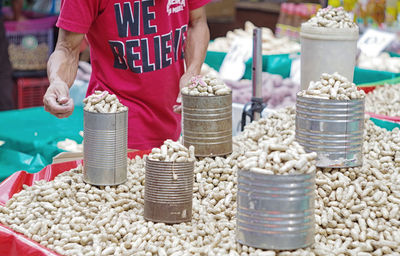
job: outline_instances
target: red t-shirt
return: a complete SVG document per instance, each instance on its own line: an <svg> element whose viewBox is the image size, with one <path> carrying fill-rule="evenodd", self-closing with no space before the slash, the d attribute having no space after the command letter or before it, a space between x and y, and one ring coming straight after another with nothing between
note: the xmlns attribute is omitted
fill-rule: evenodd
<svg viewBox="0 0 400 256"><path fill-rule="evenodd" d="M68 0L63 0L57 26L69 31L86 34L90 46L92 69L92 74L87 93L91 94L96 90L106 90L116 95L124 105L129 106L128 141L128 147L135 149L147 149L160 146L167 139L177 140L180 134L180 116L172 111L179 91L179 80L184 71L184 49L189 19L189 11L197 9L211 0Z"/></svg>

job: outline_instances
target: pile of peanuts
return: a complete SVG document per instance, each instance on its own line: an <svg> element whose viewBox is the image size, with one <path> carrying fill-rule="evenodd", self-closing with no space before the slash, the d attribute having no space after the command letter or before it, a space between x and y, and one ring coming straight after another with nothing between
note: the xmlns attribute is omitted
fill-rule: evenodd
<svg viewBox="0 0 400 256"><path fill-rule="evenodd" d="M372 92L366 94L365 103L366 112L370 112L390 116L395 116L400 117L400 84L391 85L387 85L375 88Z"/></svg>
<svg viewBox="0 0 400 256"><path fill-rule="evenodd" d="M95 93L87 97L83 100L83 103L85 103L84 110L91 112L102 113L118 113L123 112L128 110L128 108L121 103L120 104L119 100L116 95L109 94L109 92L107 91L95 91Z"/></svg>
<svg viewBox="0 0 400 256"><path fill-rule="evenodd" d="M314 98L326 99L341 100L347 100L360 99L365 98L365 92L362 90L358 90L355 84L350 82L344 77L335 72L334 74L323 73L320 78L320 81L315 82L311 81L307 90L303 90L298 93L298 97L299 96Z"/></svg>
<svg viewBox="0 0 400 256"><path fill-rule="evenodd" d="M316 167L315 168L317 154L314 152L306 154L302 146L296 142L292 142L290 145L284 144L288 141L270 140L266 140L260 145L261 149L254 151L248 151L238 159L238 167L241 169L268 175L287 174L300 174L311 173L315 171Z"/></svg>
<svg viewBox="0 0 400 256"><path fill-rule="evenodd" d="M183 88L182 87L181 93L186 95L197 96L216 96L227 95L231 93L231 89L222 81L216 77L208 76L200 77L202 76L194 76L190 81L188 85Z"/></svg>
<svg viewBox="0 0 400 256"><path fill-rule="evenodd" d="M382 71L386 71L396 73L400 73L400 57L393 57L387 52L383 52L377 56L368 56L362 53L358 56L357 62L357 66L363 69L377 70Z"/></svg>
<svg viewBox="0 0 400 256"><path fill-rule="evenodd" d="M151 152L148 157L148 159L154 161L177 162L195 162L195 149L193 145L189 146L189 149L184 146L179 142L176 142L172 140L168 139L164 143L160 148L153 148Z"/></svg>
<svg viewBox="0 0 400 256"><path fill-rule="evenodd" d="M294 140L294 132L289 129L293 124L289 119L282 119L279 115L274 113L267 118L262 119L257 122L253 122L247 126L243 133L235 138L234 142L237 146L237 150L241 153L237 159L237 164L238 168L264 174L297 174L312 173L316 171L316 162L317 154L314 152L307 154L299 143Z"/></svg>
<svg viewBox="0 0 400 256"><path fill-rule="evenodd" d="M265 251L235 243L236 213L237 175L239 159L247 151L257 151L263 142L271 138L280 137L284 140L294 140L295 126L295 112L293 108L288 108L248 125L240 136L235 137L234 152L225 158L220 157L199 159L195 162L195 177L193 203L193 217L191 222L171 225L146 221L143 217L145 160L138 157L129 161L128 181L122 185L101 187L92 186L83 182L81 167L62 173L50 182L40 181L31 187L26 187L10 199L5 207L0 207L0 222L27 236L62 255L161 255L233 255L271 256L278 255L356 255L361 256L400 255L400 208L400 130L387 131L374 125L371 121L366 120L363 150L364 154L364 165L358 168L328 169L316 169L315 225L315 244L310 248L288 251Z"/></svg>
<svg viewBox="0 0 400 256"><path fill-rule="evenodd" d="M64 150L68 152L83 152L83 140L81 145L76 141L71 139L66 138L65 140L57 142L57 148ZM80 131L79 134L82 138L84 135L83 131Z"/></svg>
<svg viewBox="0 0 400 256"><path fill-rule="evenodd" d="M344 7L333 8L330 6L326 7L328 8L321 9L317 12L316 16L310 19L305 24L315 27L340 28L358 28L356 24L354 23L349 15L343 8Z"/></svg>

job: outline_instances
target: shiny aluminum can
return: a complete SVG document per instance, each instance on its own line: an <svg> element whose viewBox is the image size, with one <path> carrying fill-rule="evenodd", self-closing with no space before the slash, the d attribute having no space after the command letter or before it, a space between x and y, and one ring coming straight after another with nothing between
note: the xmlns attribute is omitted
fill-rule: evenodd
<svg viewBox="0 0 400 256"><path fill-rule="evenodd" d="M117 113L101 113L91 112L84 110L84 159L83 178L85 182L94 185L117 185L123 183L127 180L127 147L128 125L128 111Z"/></svg>
<svg viewBox="0 0 400 256"><path fill-rule="evenodd" d="M315 232L314 227L315 223L314 214L315 186L315 173L295 175L270 175L257 173L243 170L238 170L237 217L237 241L242 244L257 248L275 250L291 250L308 247L314 243L314 238Z"/></svg>
<svg viewBox="0 0 400 256"><path fill-rule="evenodd" d="M364 128L364 99L343 101L345 100L330 100L297 96L296 107L296 139L304 148L306 152L315 152L318 154L316 166L320 167L335 168L344 168L361 166L363 159L362 151Z"/></svg>

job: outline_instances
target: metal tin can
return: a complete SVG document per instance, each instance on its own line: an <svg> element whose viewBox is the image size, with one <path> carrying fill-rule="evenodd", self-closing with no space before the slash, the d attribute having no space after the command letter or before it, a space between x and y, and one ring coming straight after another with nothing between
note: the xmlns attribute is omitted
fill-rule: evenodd
<svg viewBox="0 0 400 256"><path fill-rule="evenodd" d="M362 165L362 151L364 127L364 99L344 101L312 98L297 96L296 107L296 139L304 148L306 152L315 152L318 154L316 167L342 168L353 167Z"/></svg>
<svg viewBox="0 0 400 256"><path fill-rule="evenodd" d="M315 173L310 174L292 175L270 175L255 173L250 171L238 170L237 219L237 242L257 248L276 250L290 250L307 247L313 244L314 240L314 225Z"/></svg>
<svg viewBox="0 0 400 256"><path fill-rule="evenodd" d="M232 153L232 94L227 95L217 96L198 96L182 95L183 117L183 142L186 147L193 145L195 148L195 155L204 157L209 156L220 156Z"/></svg>
<svg viewBox="0 0 400 256"><path fill-rule="evenodd" d="M117 113L97 113L84 110L84 161L83 178L85 182L94 185L117 185L127 181L127 147L128 125L128 111Z"/></svg>
<svg viewBox="0 0 400 256"><path fill-rule="evenodd" d="M146 159L145 176L144 214L144 218L150 221L168 223L178 223L190 221L192 217L193 184L194 174L194 162L184 162L180 163L160 161L155 161Z"/></svg>

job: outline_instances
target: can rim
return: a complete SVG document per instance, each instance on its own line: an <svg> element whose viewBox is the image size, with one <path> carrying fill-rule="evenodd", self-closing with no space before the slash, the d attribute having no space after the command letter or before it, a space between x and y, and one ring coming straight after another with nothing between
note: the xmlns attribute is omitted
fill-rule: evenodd
<svg viewBox="0 0 400 256"><path fill-rule="evenodd" d="M221 95L204 96L197 96L185 94L182 93L182 97L186 97L199 98L212 98L221 97L232 96L232 90L229 94Z"/></svg>
<svg viewBox="0 0 400 256"><path fill-rule="evenodd" d="M188 165L193 165L194 167L194 161L192 162L179 162L163 161L158 161L152 160L148 158L146 158L146 162L149 162L150 164L159 165L169 165L173 166Z"/></svg>
<svg viewBox="0 0 400 256"><path fill-rule="evenodd" d="M347 105L352 104L356 105L360 104L364 104L365 100L365 98L357 99L343 100L329 99L325 99L309 97L300 96L298 92L297 94L297 99L300 99L301 101L314 103L318 102L325 103L342 103ZM297 103L297 100L296 101Z"/></svg>
<svg viewBox="0 0 400 256"><path fill-rule="evenodd" d="M253 176L251 177L257 176L257 178L261 178L276 179L276 180L283 179L287 179L291 178L304 180L308 180L314 178L315 178L315 176L316 172L314 171L310 173L294 174L263 174L255 172L253 172L249 170L239 169L238 172L238 176L239 174L246 177Z"/></svg>

